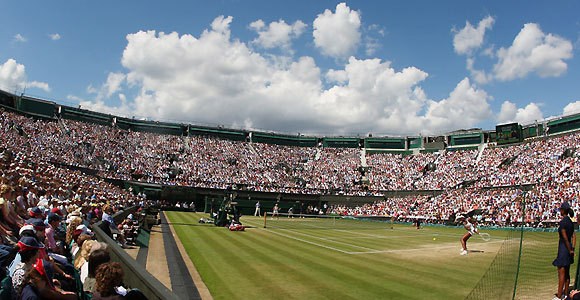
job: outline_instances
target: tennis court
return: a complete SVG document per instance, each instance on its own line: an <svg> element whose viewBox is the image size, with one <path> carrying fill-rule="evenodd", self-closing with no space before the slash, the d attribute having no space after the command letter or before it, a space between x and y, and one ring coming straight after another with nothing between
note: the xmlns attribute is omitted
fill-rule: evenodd
<svg viewBox="0 0 580 300"><path fill-rule="evenodd" d="M208 224L199 224L198 220L208 214L173 212L166 213L178 236L212 294L217 299L375 299L464 299L474 288L487 271L503 244L508 231L489 231L492 240L486 242L474 236L469 242L470 255L459 256L459 240L465 231L461 228L439 227L428 227L418 230L410 225L400 225L387 222L362 222L354 220L325 220L290 218L286 216L266 220L266 229L263 217L242 217L241 221L248 227L245 232L234 232ZM536 284L540 278L546 294L551 291L548 287L555 285L555 272L550 264L554 253L553 233L538 233L538 243L547 253L534 253L533 259L526 260L534 272L522 272L520 280Z"/></svg>

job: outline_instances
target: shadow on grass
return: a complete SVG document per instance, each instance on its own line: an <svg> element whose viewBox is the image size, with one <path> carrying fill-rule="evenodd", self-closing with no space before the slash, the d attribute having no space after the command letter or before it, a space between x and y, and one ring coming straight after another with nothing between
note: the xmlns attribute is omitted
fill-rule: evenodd
<svg viewBox="0 0 580 300"><path fill-rule="evenodd" d="M208 224L210 223L205 224L201 223L173 223L167 222L169 223L163 223L161 224L176 226L194 226L198 227L215 228L226 228L224 227L215 226L214 224ZM245 228L257 228L254 226L248 226L244 225Z"/></svg>

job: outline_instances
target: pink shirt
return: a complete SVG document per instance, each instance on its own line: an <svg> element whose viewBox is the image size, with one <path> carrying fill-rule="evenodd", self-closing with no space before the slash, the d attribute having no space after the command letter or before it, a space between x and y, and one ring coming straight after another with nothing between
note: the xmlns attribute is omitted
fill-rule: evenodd
<svg viewBox="0 0 580 300"><path fill-rule="evenodd" d="M53 228L49 223L45 230L45 234L48 248L53 251L56 251L57 249L56 240L55 242L54 235L55 232Z"/></svg>

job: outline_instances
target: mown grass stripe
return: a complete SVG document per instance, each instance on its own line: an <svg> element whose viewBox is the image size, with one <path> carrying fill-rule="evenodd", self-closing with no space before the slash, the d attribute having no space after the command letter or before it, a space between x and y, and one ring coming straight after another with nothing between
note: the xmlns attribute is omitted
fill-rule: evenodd
<svg viewBox="0 0 580 300"><path fill-rule="evenodd" d="M441 270L437 268L427 272L422 272L423 269L422 266L413 266L409 268L402 268L398 263L390 264L384 266L387 263L382 256L381 261L375 260L371 263L354 263L352 268L357 268L361 269L361 266L367 267L370 266L379 266L383 265L385 268L378 271L372 275L380 276L387 270L391 271L396 270L388 278L392 280L395 279L399 279L402 281L407 281L411 282L419 278L423 278L423 276L437 274L438 277L441 272ZM459 285L465 282L465 276L463 275L468 275L468 271L454 270L458 274L464 274L456 278L457 284ZM433 289L438 289L439 284L433 285ZM340 262L344 264L348 262L347 260L343 259ZM474 278L473 285L475 285L475 283L478 278ZM394 282L389 282L390 286L394 285ZM433 293L432 289L426 296ZM414 275L407 276L404 274L412 274ZM366 269L367 272L371 271L370 269ZM452 291L447 290L448 293ZM417 292L421 294L421 291Z"/></svg>
<svg viewBox="0 0 580 300"><path fill-rule="evenodd" d="M395 226L395 230L366 228L338 229L318 228L294 229L290 232L278 229L263 229L263 223L259 218L243 217L242 223L255 226L242 233L230 232L226 229L196 224L198 218L206 215L186 213L180 213L171 218L178 235L215 299L273 299L278 298L299 299L463 299L482 275L493 257L492 253L462 257L458 255L460 235L464 232L459 228L428 228L419 230L406 226ZM329 246L348 252L368 251L355 246L383 250L397 250L387 253L353 255L331 250L272 233L273 231L282 232L287 235ZM473 247L488 245L473 239L469 242ZM229 280L228 277L242 277L246 280ZM219 250L225 247L236 255ZM494 232L493 237L498 238L503 234ZM266 274L266 281L260 277L260 273ZM277 287L283 292L275 292ZM355 248L346 248L353 244Z"/></svg>
<svg viewBox="0 0 580 300"><path fill-rule="evenodd" d="M320 276L305 267L298 261L291 259L278 251L271 251L273 245L267 242L271 240L255 237L257 236L248 236L248 232L242 237L235 240L241 244L244 244L249 251L253 252L260 262L267 266L276 266L284 270L282 276L277 276L279 280L280 285L291 287L292 291L291 298L298 299L308 298L313 296L311 292L312 288L316 290L327 291L335 288L335 286L327 284L325 280L320 280ZM348 296L337 291L332 295L342 300ZM306 289L308 293L303 293ZM276 274L269 273L274 276Z"/></svg>
<svg viewBox="0 0 580 300"><path fill-rule="evenodd" d="M389 287L379 284L377 278L384 274L384 270L390 269L391 271L397 267L395 264L390 265L387 269L379 270L378 264L371 264L367 265L363 264L353 264L352 261L354 258L347 255L341 255L339 264L337 264L337 259L333 257L329 257L329 253L322 251L319 249L313 249L307 245L299 245L293 245L292 248L304 255L308 253L316 253L314 257L317 261L324 262L329 265L336 265L335 272L339 272L347 278L349 278L342 284L347 284L361 293L368 291L374 291L373 295L377 295L377 291L381 290L385 291L390 291L391 294L399 294L401 298L405 296L406 289L400 284L406 280L395 277L390 277L391 281ZM397 285L401 285L401 290L399 293L397 290L389 289L397 286Z"/></svg>
<svg viewBox="0 0 580 300"><path fill-rule="evenodd" d="M222 265L226 265L223 255L216 255L216 250L211 243L204 240L206 231L214 231L215 227L208 227L207 230L191 230L194 225L191 221L190 217L186 218L184 213L167 212L168 217L172 222L175 230L186 250L190 258L196 267L206 285L215 299L222 297L235 297L236 293L232 284L233 281L224 279L221 273L225 271ZM232 269L229 274L233 272L237 272L237 277L242 276L242 273ZM209 235L215 235L213 232Z"/></svg>

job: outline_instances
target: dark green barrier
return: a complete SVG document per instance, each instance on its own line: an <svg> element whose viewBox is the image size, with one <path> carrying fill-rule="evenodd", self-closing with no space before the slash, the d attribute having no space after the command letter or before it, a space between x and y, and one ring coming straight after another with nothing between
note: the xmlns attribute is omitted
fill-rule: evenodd
<svg viewBox="0 0 580 300"><path fill-rule="evenodd" d="M107 243L111 259L122 264L125 276L124 277L124 283L127 288L136 288L143 292L149 300L159 299L176 300L181 299L154 277L142 266L137 263L130 255L113 240L100 228L101 222L99 221L91 227L98 241ZM127 215L136 211L136 206L113 215L115 222L116 222L124 219Z"/></svg>

